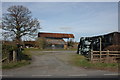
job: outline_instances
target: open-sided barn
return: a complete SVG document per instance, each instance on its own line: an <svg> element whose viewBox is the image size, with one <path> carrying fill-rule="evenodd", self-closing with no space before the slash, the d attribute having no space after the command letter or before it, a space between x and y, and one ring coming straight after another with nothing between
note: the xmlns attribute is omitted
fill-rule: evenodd
<svg viewBox="0 0 120 80"><path fill-rule="evenodd" d="M66 44L66 42L62 39L66 38L69 39L70 38L74 38L74 35L72 34L56 33L51 33L39 32L38 35L39 38L45 38L48 44L49 44L48 48L52 48L53 45L55 48L64 48Z"/></svg>
<svg viewBox="0 0 120 80"><path fill-rule="evenodd" d="M116 51L120 50L120 32L113 32L108 34L96 36L90 37L81 37L80 42L78 46L78 51L77 52L78 54L80 50L80 53L85 54L89 53L91 50L91 49L95 51L99 51L100 49L100 41L101 43L101 50L105 50ZM100 40L101 38L101 42Z"/></svg>

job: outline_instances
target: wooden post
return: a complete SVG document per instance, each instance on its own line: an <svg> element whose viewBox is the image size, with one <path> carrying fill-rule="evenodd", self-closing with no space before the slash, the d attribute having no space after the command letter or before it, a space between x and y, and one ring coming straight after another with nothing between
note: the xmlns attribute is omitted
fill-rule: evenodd
<svg viewBox="0 0 120 80"><path fill-rule="evenodd" d="M107 58L109 58L109 50L107 50Z"/></svg>
<svg viewBox="0 0 120 80"><path fill-rule="evenodd" d="M8 53L8 59L7 60L9 64L10 62L10 53Z"/></svg>
<svg viewBox="0 0 120 80"><path fill-rule="evenodd" d="M66 51L67 47L67 44L64 44L64 48Z"/></svg>
<svg viewBox="0 0 120 80"><path fill-rule="evenodd" d="M101 57L102 51L101 53L102 49L102 42L101 37L99 37L100 41L100 63L101 61Z"/></svg>
<svg viewBox="0 0 120 80"><path fill-rule="evenodd" d="M93 50L91 50L90 60L92 61L93 59Z"/></svg>
<svg viewBox="0 0 120 80"><path fill-rule="evenodd" d="M109 60L109 50L107 50L107 57L106 55L107 59L106 57L107 60L106 60L108 64Z"/></svg>
<svg viewBox="0 0 120 80"><path fill-rule="evenodd" d="M17 52L13 51L13 62L17 61L16 60L16 53Z"/></svg>

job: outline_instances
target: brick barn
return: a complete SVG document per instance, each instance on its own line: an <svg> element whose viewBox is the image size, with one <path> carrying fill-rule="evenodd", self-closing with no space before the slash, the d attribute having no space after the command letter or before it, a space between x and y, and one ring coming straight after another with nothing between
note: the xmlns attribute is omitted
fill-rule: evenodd
<svg viewBox="0 0 120 80"><path fill-rule="evenodd" d="M64 39L74 38L74 35L72 34L56 33L51 33L39 32L38 35L39 38L45 38L45 39L49 45L48 44L47 48L53 48L54 47L56 49L62 49L67 47L66 42L65 43Z"/></svg>

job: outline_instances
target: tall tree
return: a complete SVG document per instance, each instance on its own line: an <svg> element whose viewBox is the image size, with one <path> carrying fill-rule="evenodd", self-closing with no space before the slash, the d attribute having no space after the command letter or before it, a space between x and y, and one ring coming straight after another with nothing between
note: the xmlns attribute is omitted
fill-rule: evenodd
<svg viewBox="0 0 120 80"><path fill-rule="evenodd" d="M40 29L40 25L38 20L33 18L32 19L31 11L27 8L21 5L15 5L13 6L12 6L7 9L7 13L3 14L2 21L2 29L6 31L4 32L8 32L6 33L8 34L12 37L14 37L14 39L18 42L20 42L22 37L23 36L27 35L28 36L34 36L34 34L38 31L36 30Z"/></svg>

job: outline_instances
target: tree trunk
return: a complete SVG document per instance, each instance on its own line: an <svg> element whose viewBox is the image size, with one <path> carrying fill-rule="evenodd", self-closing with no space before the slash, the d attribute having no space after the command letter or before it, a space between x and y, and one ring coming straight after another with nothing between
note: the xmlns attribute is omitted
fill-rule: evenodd
<svg viewBox="0 0 120 80"><path fill-rule="evenodd" d="M17 35L15 40L17 44L21 44L22 40L21 41L21 37L18 36Z"/></svg>

